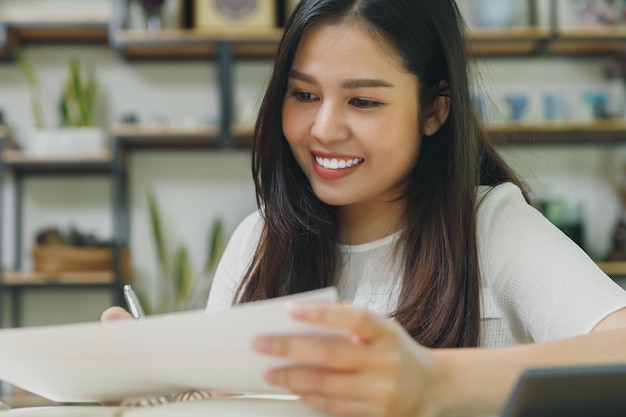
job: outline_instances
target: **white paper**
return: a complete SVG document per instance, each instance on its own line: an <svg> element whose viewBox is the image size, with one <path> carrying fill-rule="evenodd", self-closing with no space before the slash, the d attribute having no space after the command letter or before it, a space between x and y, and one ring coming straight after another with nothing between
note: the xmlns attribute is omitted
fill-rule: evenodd
<svg viewBox="0 0 626 417"><path fill-rule="evenodd" d="M192 390L218 390L230 392L285 393L282 389L267 384L263 379L264 373L273 368L290 365L286 360L255 353L250 345L256 336L266 334L316 334L332 336L344 335L340 331L326 327L309 325L292 319L285 309L291 301L303 299L337 301L336 289L329 288L271 300L244 304L223 312L209 313L202 311L179 313L168 316L151 316L140 320L90 323L0 330L0 379L52 400L60 402L106 401L160 393L174 393Z"/></svg>

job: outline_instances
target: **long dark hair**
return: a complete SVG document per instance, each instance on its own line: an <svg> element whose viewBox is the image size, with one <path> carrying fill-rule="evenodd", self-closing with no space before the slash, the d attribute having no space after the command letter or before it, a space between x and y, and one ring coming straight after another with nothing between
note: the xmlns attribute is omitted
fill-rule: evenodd
<svg viewBox="0 0 626 417"><path fill-rule="evenodd" d="M331 286L338 271L336 247L338 232L339 209L321 202L314 194L305 176L295 160L282 131L282 103L286 92L288 75L303 34L315 23L353 21L363 25L371 34L393 45L405 68L419 78L420 123L438 95L447 95L452 102L449 117L436 134L423 138L420 157L410 176L404 196L407 202L403 232L398 243L403 267L403 283L396 311L392 314L420 344L431 347L477 347L479 340L479 269L476 242L476 188L479 184L494 185L507 181L519 183L483 136L473 110L469 88L468 63L461 16L453 0L301 0L286 26L278 49L273 71L256 123L252 161L257 200L264 222L261 238L253 260L235 296L235 302L261 300Z"/></svg>

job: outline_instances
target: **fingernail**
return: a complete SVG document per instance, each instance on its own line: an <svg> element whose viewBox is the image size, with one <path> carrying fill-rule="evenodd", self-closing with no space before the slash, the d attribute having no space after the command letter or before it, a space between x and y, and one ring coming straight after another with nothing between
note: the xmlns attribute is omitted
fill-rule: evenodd
<svg viewBox="0 0 626 417"><path fill-rule="evenodd" d="M257 337L253 342L253 346L255 350L262 352L271 352L273 346L272 339L267 337Z"/></svg>

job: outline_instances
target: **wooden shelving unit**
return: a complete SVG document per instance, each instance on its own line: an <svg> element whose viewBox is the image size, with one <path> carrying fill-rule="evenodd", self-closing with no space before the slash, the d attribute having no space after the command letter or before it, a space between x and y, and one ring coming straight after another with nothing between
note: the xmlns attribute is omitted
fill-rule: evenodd
<svg viewBox="0 0 626 417"><path fill-rule="evenodd" d="M584 144L590 144L626 142L626 119L607 119L590 122L566 122L519 124L508 123L504 124L487 124L484 129L495 144L554 144L558 143L567 144L577 143Z"/></svg>
<svg viewBox="0 0 626 417"><path fill-rule="evenodd" d="M578 28L564 28L557 31L555 35L554 41L550 43L547 49L547 54L588 55L592 55L621 54L626 53L626 25L618 26L594 26Z"/></svg>
<svg viewBox="0 0 626 417"><path fill-rule="evenodd" d="M227 42L233 45L233 53L234 57L257 58L270 58L274 56L282 31L277 27L276 29L237 30L219 30L221 31L172 29L153 32L142 30L121 30L114 34L113 38L114 46L125 56L131 58L159 58L163 59L178 58L211 58L216 56L220 42Z"/></svg>
<svg viewBox="0 0 626 417"><path fill-rule="evenodd" d="M496 29L471 29L466 34L468 42L468 51L471 56L481 57L482 56L528 56L542 53L544 46L552 37L552 32L549 28L531 27L514 27L516 28Z"/></svg>
<svg viewBox="0 0 626 417"><path fill-rule="evenodd" d="M101 285L112 285L115 281L115 277L113 271L87 271L85 272L66 272L54 274L14 272L3 272L1 278L1 283L6 286L25 286L60 285L92 285L96 286Z"/></svg>
<svg viewBox="0 0 626 417"><path fill-rule="evenodd" d="M215 126L193 127L159 126L139 125L116 125L111 128L110 134L116 141L120 142L122 147L159 148L216 148L222 144L222 140L219 128Z"/></svg>
<svg viewBox="0 0 626 417"><path fill-rule="evenodd" d="M6 12L0 13L0 22L18 42L72 42L76 41L83 42L106 42L108 38L108 29L110 22L109 14L67 12L59 13L44 13L27 11L29 12Z"/></svg>
<svg viewBox="0 0 626 417"><path fill-rule="evenodd" d="M38 172L48 172L61 171L70 172L74 171L89 172L106 172L111 170L112 164L112 155L110 151L103 151L99 153L84 155L64 155L42 156L34 156L28 155L19 150L13 149L4 149L2 156L4 165L13 170L19 171Z"/></svg>

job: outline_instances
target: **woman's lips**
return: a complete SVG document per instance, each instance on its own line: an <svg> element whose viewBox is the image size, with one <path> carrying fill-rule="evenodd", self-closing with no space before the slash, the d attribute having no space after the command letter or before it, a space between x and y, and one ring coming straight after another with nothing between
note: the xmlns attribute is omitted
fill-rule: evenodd
<svg viewBox="0 0 626 417"><path fill-rule="evenodd" d="M355 158L345 157L328 157L313 154L313 161L314 169L317 175L324 179L330 180L339 179L348 176L356 170L364 160L363 158L353 157Z"/></svg>

